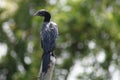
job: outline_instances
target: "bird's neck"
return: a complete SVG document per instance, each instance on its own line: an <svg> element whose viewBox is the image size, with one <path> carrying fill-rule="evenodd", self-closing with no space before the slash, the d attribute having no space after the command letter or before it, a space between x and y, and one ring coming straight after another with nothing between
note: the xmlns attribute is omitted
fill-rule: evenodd
<svg viewBox="0 0 120 80"><path fill-rule="evenodd" d="M51 16L49 15L48 15L44 17L44 22L50 22L50 20Z"/></svg>

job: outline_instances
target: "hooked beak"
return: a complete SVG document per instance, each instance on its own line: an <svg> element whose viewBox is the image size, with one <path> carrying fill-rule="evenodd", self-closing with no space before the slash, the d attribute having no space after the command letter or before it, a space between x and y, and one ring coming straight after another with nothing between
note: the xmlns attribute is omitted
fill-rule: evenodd
<svg viewBox="0 0 120 80"><path fill-rule="evenodd" d="M33 16L38 16L38 13L34 13Z"/></svg>
<svg viewBox="0 0 120 80"><path fill-rule="evenodd" d="M43 15L38 12L37 12L32 15L34 16L41 16Z"/></svg>

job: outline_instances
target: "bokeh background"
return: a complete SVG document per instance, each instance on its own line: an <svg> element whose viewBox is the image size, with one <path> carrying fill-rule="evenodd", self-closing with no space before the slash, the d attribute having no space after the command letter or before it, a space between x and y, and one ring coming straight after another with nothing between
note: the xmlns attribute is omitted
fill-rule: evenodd
<svg viewBox="0 0 120 80"><path fill-rule="evenodd" d="M52 15L52 21L56 22L59 28L59 36L56 47L55 52L57 59L56 66L54 71L54 75L52 80L120 80L120 0L0 0L0 80L37 80L38 75L41 61L42 52L40 44L40 29L43 22L43 18L39 17L34 17L33 15L37 10L44 9L48 10Z"/></svg>

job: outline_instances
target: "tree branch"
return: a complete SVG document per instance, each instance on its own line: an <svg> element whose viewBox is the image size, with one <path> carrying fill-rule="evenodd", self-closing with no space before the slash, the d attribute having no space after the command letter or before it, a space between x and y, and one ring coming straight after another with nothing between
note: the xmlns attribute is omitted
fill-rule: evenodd
<svg viewBox="0 0 120 80"><path fill-rule="evenodd" d="M38 80L51 80L52 79L52 75L54 70L56 59L54 56L51 56L50 60L51 59L50 65L46 73L44 72L43 74L42 69L42 64L41 66L39 74Z"/></svg>

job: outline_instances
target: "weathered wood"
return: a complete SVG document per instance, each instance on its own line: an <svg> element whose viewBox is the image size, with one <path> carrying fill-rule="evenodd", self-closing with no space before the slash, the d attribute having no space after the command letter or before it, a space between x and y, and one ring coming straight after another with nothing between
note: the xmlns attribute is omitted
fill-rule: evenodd
<svg viewBox="0 0 120 80"><path fill-rule="evenodd" d="M51 61L49 67L49 68L46 73L43 73L42 70L42 64L41 66L39 74L38 80L51 80L52 78L53 73L55 65L56 59L54 56L51 56L50 60L51 58Z"/></svg>

